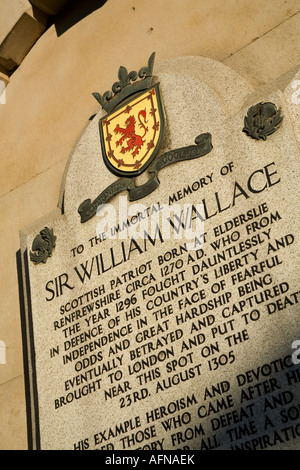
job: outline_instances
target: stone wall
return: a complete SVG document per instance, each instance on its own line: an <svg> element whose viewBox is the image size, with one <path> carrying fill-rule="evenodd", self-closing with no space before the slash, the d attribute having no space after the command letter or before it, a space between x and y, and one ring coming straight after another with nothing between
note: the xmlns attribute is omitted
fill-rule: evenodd
<svg viewBox="0 0 300 470"><path fill-rule="evenodd" d="M248 87L260 94L260 87L268 87L272 80L283 86L299 68L299 46L300 8L298 0L251 0L206 1L192 0L115 0L83 2L2 0L0 4L0 81L6 85L5 99L0 100L0 129L1 169L0 173L1 267L1 283L0 338L1 345L0 376L0 449L27 449L25 400L16 254L19 247L19 230L57 207L61 181L67 159L85 125L99 107L91 94L96 91L101 93L109 89L115 80L119 66L124 65L130 70L143 66L152 52L156 50L156 62L163 71L163 61L181 56L204 56L224 63L243 77ZM221 84L224 77L218 77Z"/></svg>

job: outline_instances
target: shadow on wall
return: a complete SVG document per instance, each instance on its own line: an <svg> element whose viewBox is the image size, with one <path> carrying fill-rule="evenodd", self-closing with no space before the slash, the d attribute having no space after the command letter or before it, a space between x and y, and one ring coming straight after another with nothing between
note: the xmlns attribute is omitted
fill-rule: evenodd
<svg viewBox="0 0 300 470"><path fill-rule="evenodd" d="M84 1L80 0L72 0L65 6L58 16L54 19L54 25L56 29L57 36L59 37L76 24L96 10L102 7L108 0L88 0Z"/></svg>

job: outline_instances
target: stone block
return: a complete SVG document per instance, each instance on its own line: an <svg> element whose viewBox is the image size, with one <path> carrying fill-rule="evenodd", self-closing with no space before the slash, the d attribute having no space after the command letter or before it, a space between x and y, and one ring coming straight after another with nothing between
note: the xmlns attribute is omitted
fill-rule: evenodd
<svg viewBox="0 0 300 470"><path fill-rule="evenodd" d="M9 81L9 77L7 75L0 72L0 105L2 104L6 104L6 87Z"/></svg>
<svg viewBox="0 0 300 470"><path fill-rule="evenodd" d="M288 85L284 91L286 101L291 121L294 131L294 135L299 145L300 145L300 105L300 69L295 75Z"/></svg>
<svg viewBox="0 0 300 470"><path fill-rule="evenodd" d="M291 70L299 64L300 44L299 39L300 17L300 12L284 21L279 25L230 56L223 63L233 69L239 74L247 78L255 88L271 82Z"/></svg>
<svg viewBox="0 0 300 470"><path fill-rule="evenodd" d="M60 183L64 169L64 161L53 166L36 177L0 198L1 241L0 254L3 268L0 274L1 295L0 328L0 340L6 344L6 365L0 365L0 388L3 383L11 381L23 373L22 343L18 294L18 284L16 254L19 248L19 228L23 225L31 222L36 216L40 216L49 211L56 206L59 193ZM2 421L0 412L0 423Z"/></svg>
<svg viewBox="0 0 300 470"><path fill-rule="evenodd" d="M21 17L31 6L29 0L16 0L12 1L1 1L0 4L0 45L6 37L10 32Z"/></svg>
<svg viewBox="0 0 300 470"><path fill-rule="evenodd" d="M46 28L47 22L47 18L45 14L31 7L25 11L20 12L20 15L11 29L3 40L0 46L0 70L8 75L11 75L15 69L19 66L22 61L39 37L42 35Z"/></svg>
<svg viewBox="0 0 300 470"><path fill-rule="evenodd" d="M6 87L8 85L9 81L9 77L5 74L0 72L0 81L4 83Z"/></svg>

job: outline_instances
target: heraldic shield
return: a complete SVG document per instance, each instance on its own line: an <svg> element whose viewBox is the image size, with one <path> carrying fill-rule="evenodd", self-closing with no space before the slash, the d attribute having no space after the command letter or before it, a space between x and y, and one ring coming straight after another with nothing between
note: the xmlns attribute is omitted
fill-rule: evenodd
<svg viewBox="0 0 300 470"><path fill-rule="evenodd" d="M160 95L159 84L157 84L141 93L136 97L102 119L99 124L103 157L106 165L111 172L119 176L125 176L130 177L137 176L143 172L151 163L158 153L163 135L164 127L164 115Z"/></svg>
<svg viewBox="0 0 300 470"><path fill-rule="evenodd" d="M97 208L102 205L124 190L128 190L130 202L141 199L155 191L160 184L158 173L167 166L181 161L194 159L204 156L212 150L211 135L207 133L198 135L195 139L195 145L171 150L158 156L162 141L165 125L165 119L161 97L159 83L152 84L152 76L155 54L153 52L148 61L148 65L140 69L138 73L134 70L128 73L126 67L120 66L118 75L119 81L115 82L111 91L107 91L102 95L98 93L92 93L107 113L99 122L100 137L103 159L108 170L120 178L103 190L94 200L87 199L81 203L78 209L82 223L87 221L96 214ZM134 178L147 170L151 178L141 186L136 186Z"/></svg>

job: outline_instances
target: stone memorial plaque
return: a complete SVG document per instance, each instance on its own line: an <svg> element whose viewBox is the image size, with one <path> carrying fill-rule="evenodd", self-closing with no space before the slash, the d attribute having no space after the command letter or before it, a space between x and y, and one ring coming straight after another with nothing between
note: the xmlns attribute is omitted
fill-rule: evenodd
<svg viewBox="0 0 300 470"><path fill-rule="evenodd" d="M21 313L23 327L29 443L31 449L100 450L233 450L296 449L300 447L299 214L299 149L297 139L297 112L292 101L293 87L289 84L284 90L274 89L262 95L253 92L243 79L222 65L203 58L181 58L153 66L154 56L150 57L148 66L140 70L140 77L121 68L114 94L95 95L103 107L89 123L76 145L67 165L63 181L59 208L22 231L19 267L22 280Z"/></svg>

